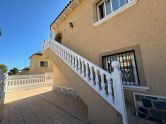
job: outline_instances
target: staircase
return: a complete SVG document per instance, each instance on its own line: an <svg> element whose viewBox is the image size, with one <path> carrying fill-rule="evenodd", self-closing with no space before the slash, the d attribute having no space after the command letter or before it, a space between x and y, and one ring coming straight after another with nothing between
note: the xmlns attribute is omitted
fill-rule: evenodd
<svg viewBox="0 0 166 124"><path fill-rule="evenodd" d="M119 69L119 62L116 61L112 62L112 66L114 70L111 74L94 64L83 57L79 55L73 51L59 43L49 38L48 41L44 42L43 45L43 52L48 49L50 49L60 58L79 76L94 90L118 112L119 112L122 117L123 124L128 124L124 97L123 88L122 84L121 73Z"/></svg>

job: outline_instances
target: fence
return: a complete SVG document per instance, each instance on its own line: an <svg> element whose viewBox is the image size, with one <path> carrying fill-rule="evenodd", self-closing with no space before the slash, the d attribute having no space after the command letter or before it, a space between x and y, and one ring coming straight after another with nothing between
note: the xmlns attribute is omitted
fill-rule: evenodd
<svg viewBox="0 0 166 124"><path fill-rule="evenodd" d="M42 74L26 75L20 75L8 76L8 79L6 83L6 91L13 91L21 89L27 89L40 86L47 85L52 85L53 83L53 74L51 73L44 73L46 74Z"/></svg>

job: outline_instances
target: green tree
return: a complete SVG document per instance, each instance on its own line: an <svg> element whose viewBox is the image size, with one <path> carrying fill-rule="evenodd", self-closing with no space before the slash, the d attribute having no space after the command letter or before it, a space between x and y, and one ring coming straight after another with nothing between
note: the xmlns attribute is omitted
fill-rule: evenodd
<svg viewBox="0 0 166 124"><path fill-rule="evenodd" d="M17 74L19 70L16 68L14 68L9 71L9 75L13 75Z"/></svg>
<svg viewBox="0 0 166 124"><path fill-rule="evenodd" d="M6 65L2 64L0 64L0 69L2 69L3 73L6 73L8 69Z"/></svg>

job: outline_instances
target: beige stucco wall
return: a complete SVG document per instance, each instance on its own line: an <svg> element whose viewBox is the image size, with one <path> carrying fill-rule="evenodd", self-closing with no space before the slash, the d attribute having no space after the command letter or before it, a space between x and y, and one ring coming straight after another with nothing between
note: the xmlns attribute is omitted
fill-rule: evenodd
<svg viewBox="0 0 166 124"><path fill-rule="evenodd" d="M44 57L49 57L50 61L51 59L54 65L53 67L54 79L54 85L59 86L75 89L76 89L79 95L86 105L87 105L88 109L88 122L92 124L107 124L110 122L113 124L120 124L120 117L118 113L101 97L92 89L91 90L90 86L85 83L79 76L54 53L49 49L48 49L43 53Z"/></svg>
<svg viewBox="0 0 166 124"><path fill-rule="evenodd" d="M142 58L137 58L137 61L142 61L142 65L143 69L141 74L143 74L145 78L145 82L140 82L147 85L150 89L144 93L150 94L166 96L166 91L166 65L165 67L166 60L166 25L166 0L138 0L136 4L121 13L117 15L100 25L96 27L93 26L94 21L96 16L95 15L95 9L94 5L97 0L83 0L83 2L63 21L59 27L59 29L63 34L62 44L63 44L86 58L100 66L100 55L104 53L132 46L139 46ZM132 94L126 91L126 97L130 103L132 101ZM75 28L70 28L69 22L73 22ZM53 26L51 31L57 32Z"/></svg>
<svg viewBox="0 0 166 124"><path fill-rule="evenodd" d="M29 74L42 74L48 72L52 72L53 70L53 65L51 61L46 58L44 58L40 55L33 55L30 59L30 67ZM48 61L48 67L40 67L40 61Z"/></svg>

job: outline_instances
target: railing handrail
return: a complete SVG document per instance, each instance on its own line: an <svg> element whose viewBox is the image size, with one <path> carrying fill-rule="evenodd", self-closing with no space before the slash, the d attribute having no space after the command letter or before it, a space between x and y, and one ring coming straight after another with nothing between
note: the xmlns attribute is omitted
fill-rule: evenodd
<svg viewBox="0 0 166 124"><path fill-rule="evenodd" d="M23 79L33 78L44 77L46 75L52 75L52 73L45 73L43 74L37 74L23 75L10 75L8 76L8 80L10 80Z"/></svg>
<svg viewBox="0 0 166 124"><path fill-rule="evenodd" d="M51 73L47 73L43 74L39 74L29 75L25 75L19 76L21 75L13 76L11 79L9 75L9 79L6 82L6 89L7 93L9 91L17 90L20 89L33 87L37 86L46 85L52 85L53 83L53 74Z"/></svg>
<svg viewBox="0 0 166 124"><path fill-rule="evenodd" d="M110 75L111 79L112 77L111 73L109 73L97 65L93 63L85 58L81 56L72 50L64 46L56 41L55 41L58 45L64 48L78 56L79 58L83 59L83 60L88 62L89 64L94 66L99 70L104 73ZM48 39L51 40L51 43L53 43L53 40L52 39ZM48 42L50 43L50 41ZM47 43L46 41L45 43Z"/></svg>
<svg viewBox="0 0 166 124"><path fill-rule="evenodd" d="M124 124L127 124L127 118L125 106L124 95L123 88L122 84L121 73L119 69L119 62L116 61L112 63L112 66L114 70L112 73L109 73L90 61L79 55L75 52L64 46L55 41L53 41L50 37L49 40L45 42L44 43L43 52L48 48L49 48L66 63L70 67L88 84L103 98L110 104L122 115L123 121Z"/></svg>

